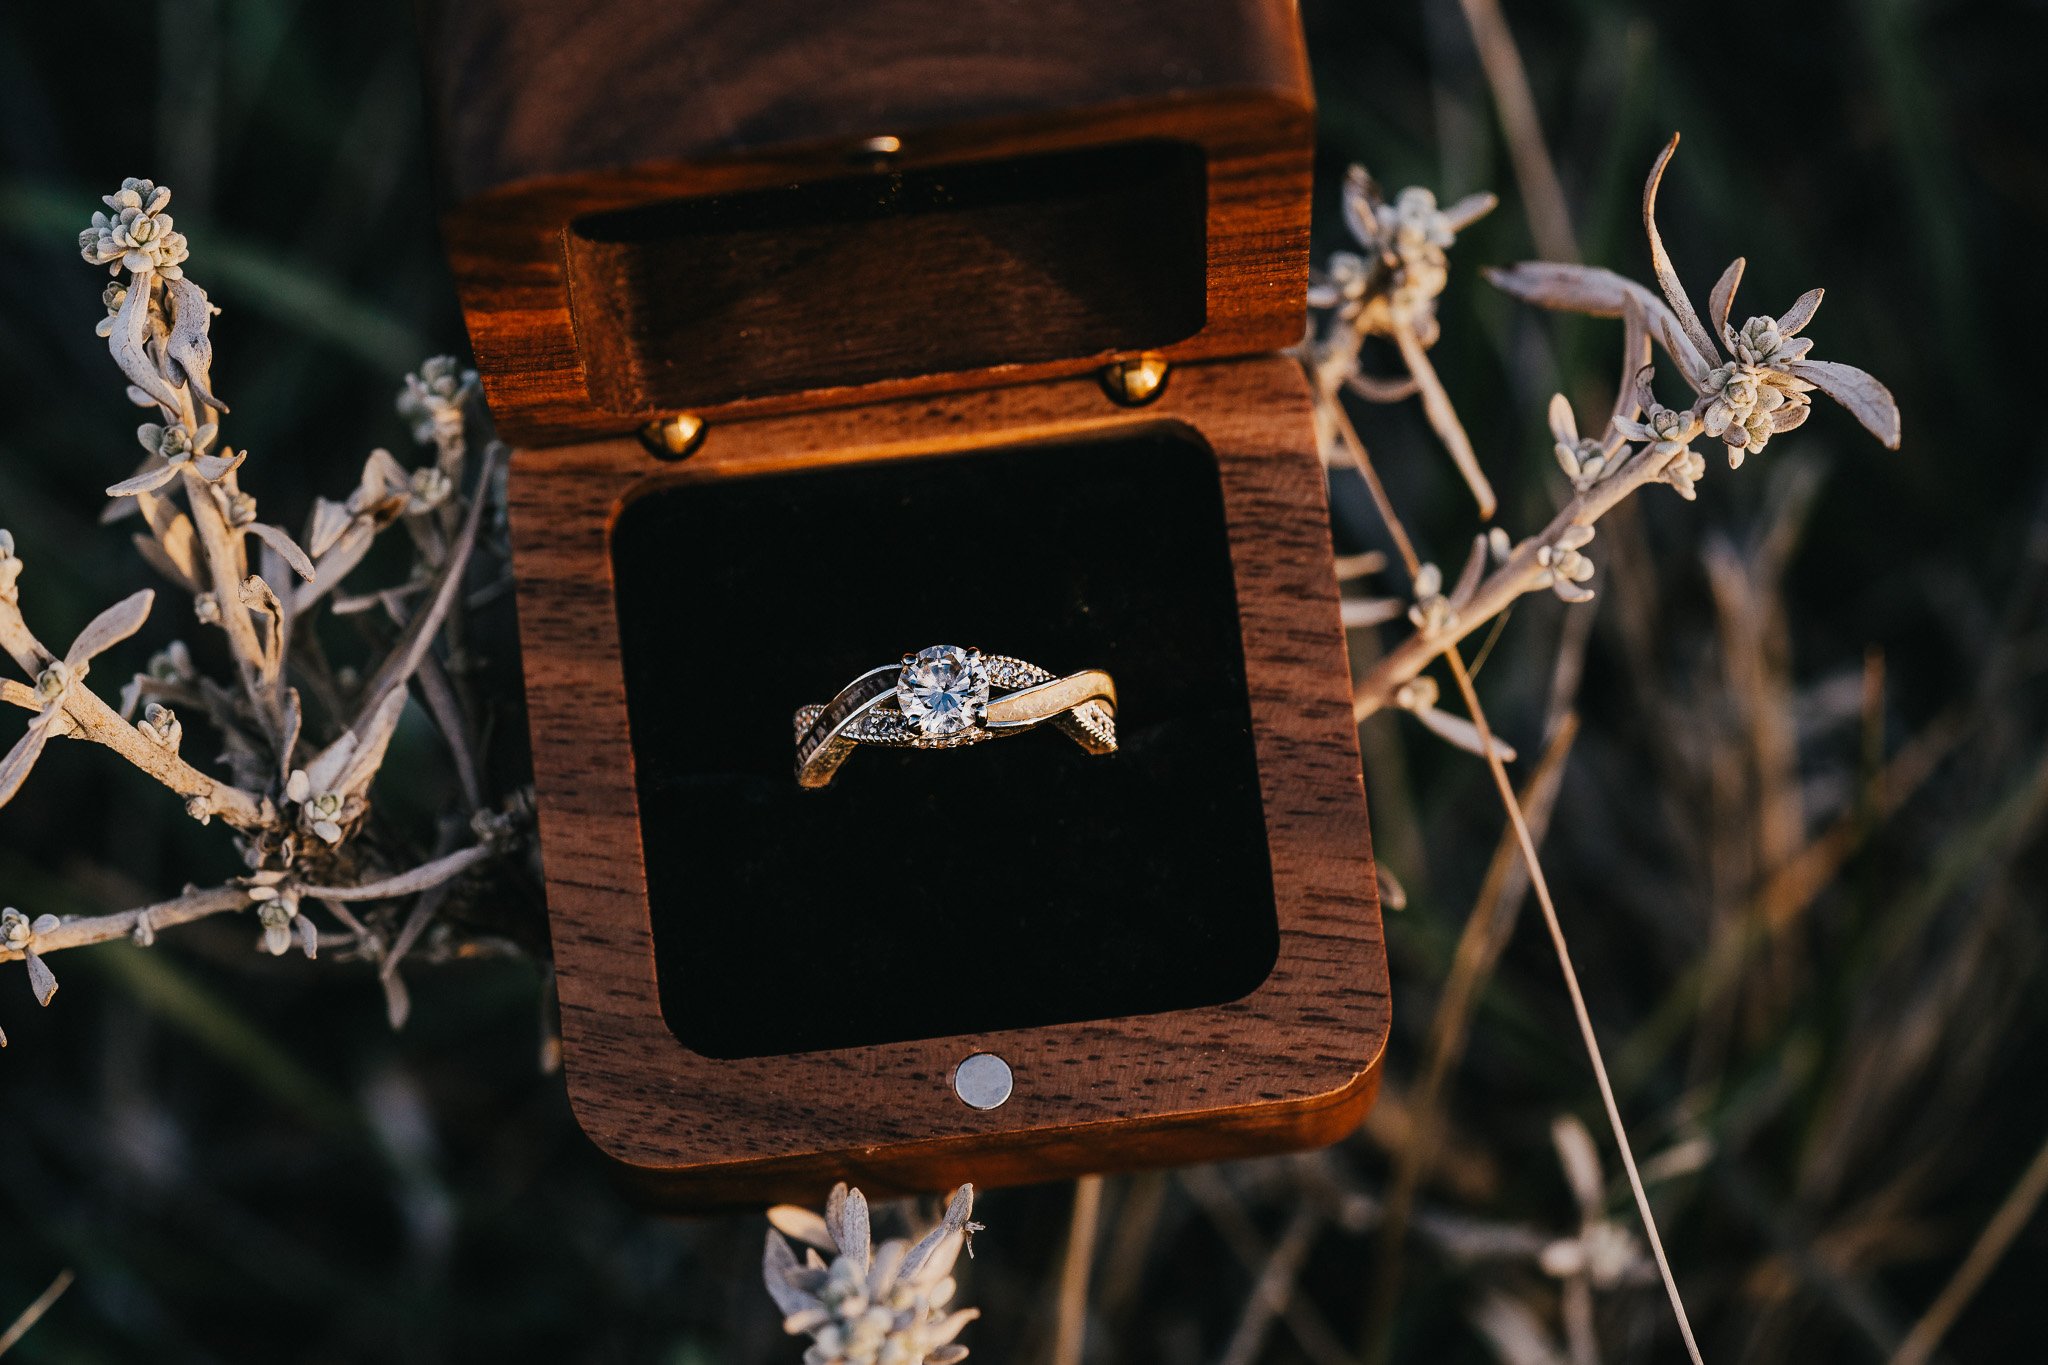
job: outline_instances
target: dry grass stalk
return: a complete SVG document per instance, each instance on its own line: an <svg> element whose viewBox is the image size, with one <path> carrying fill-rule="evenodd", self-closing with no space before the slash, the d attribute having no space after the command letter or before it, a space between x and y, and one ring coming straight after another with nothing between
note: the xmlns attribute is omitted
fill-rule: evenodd
<svg viewBox="0 0 2048 1365"><path fill-rule="evenodd" d="M1254 1285L1265 1283L1278 1251L1267 1243L1242 1201L1214 1168L1199 1167L1180 1172L1180 1184L1196 1202L1242 1268L1254 1278ZM1354 1365L1327 1319L1301 1295L1277 1295L1275 1310L1302 1351L1316 1365ZM1247 1313L1258 1311L1248 1304Z"/></svg>
<svg viewBox="0 0 2048 1365"><path fill-rule="evenodd" d="M1552 942L1607 1115L1652 1252L1688 1352L1695 1365L1703 1365L1700 1351L1666 1254L1606 1068L1560 920L1536 852L1534 840L1525 821L1499 755L1489 748L1486 758L1523 855ZM1450 655L1451 671L1483 737L1490 729L1468 673L1455 651Z"/></svg>
<svg viewBox="0 0 2048 1365"><path fill-rule="evenodd" d="M1088 1321L1089 1285L1100 1220L1103 1177L1094 1174L1076 1181L1069 1236L1060 1276L1052 1357L1054 1365L1080 1365L1084 1356Z"/></svg>
<svg viewBox="0 0 2048 1365"><path fill-rule="evenodd" d="M1311 1201L1300 1204L1273 1247L1257 1277L1254 1288L1220 1360L1220 1365L1251 1365L1261 1356L1272 1324L1285 1313L1296 1292L1297 1284L1316 1236L1325 1222L1325 1215Z"/></svg>
<svg viewBox="0 0 2048 1365"><path fill-rule="evenodd" d="M1541 124L1525 67L1498 0L1460 0L1493 97L1539 256L1550 261L1578 261L1579 252L1560 178L1545 145Z"/></svg>
<svg viewBox="0 0 2048 1365"><path fill-rule="evenodd" d="M1950 1280L1891 1357L1890 1365L1926 1365L1950 1329L2048 1195L2048 1142L2044 1142L1977 1238Z"/></svg>
<svg viewBox="0 0 2048 1365"><path fill-rule="evenodd" d="M0 1355L4 1355L19 1343L71 1286L75 1279L75 1272L67 1268L59 1273L48 1287L22 1311L5 1331L0 1333Z"/></svg>
<svg viewBox="0 0 2048 1365"><path fill-rule="evenodd" d="M1446 1086L1461 1056L1471 1016L1511 933L1528 886L1526 870L1511 831L1505 831L1463 928L1430 1025L1427 1060L1412 1103L1413 1117L1407 1139L1394 1153L1368 1319L1372 1323L1391 1323L1398 1302L1408 1225L1417 1193L1440 1159L1446 1118L1443 1109ZM1552 737L1534 772L1526 780L1520 803L1539 844L1548 828L1577 728L1576 717L1569 716Z"/></svg>
<svg viewBox="0 0 2048 1365"><path fill-rule="evenodd" d="M1655 1260L1693 1365L1704 1365L1657 1227L1609 1078L1563 931L1531 835L1461 655L1453 648L1444 655L1479 736L1478 750L1488 764L1545 919L1583 1041ZM1379 511L1390 529L1400 522L1375 471L1368 479ZM1395 535L1412 575L1419 575L1421 567L1405 529ZM1352 451L1362 470L1372 471L1371 458L1361 443Z"/></svg>

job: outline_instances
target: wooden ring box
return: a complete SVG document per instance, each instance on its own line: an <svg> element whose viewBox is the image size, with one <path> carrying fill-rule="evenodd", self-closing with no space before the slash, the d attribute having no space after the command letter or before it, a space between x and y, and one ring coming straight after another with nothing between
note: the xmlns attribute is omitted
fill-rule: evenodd
<svg viewBox="0 0 2048 1365"><path fill-rule="evenodd" d="M582 1128L651 1201L680 1210L803 1196L844 1177L875 1193L1016 1182L1314 1146L1349 1132L1370 1103L1389 1020L1385 961L1319 460L1304 379L1282 354L1302 332L1313 112L1299 27L1288 0L1196 0L1119 8L1072 0L877 0L860 6L612 0L594 17L542 0L429 0L421 16L448 197L445 234L491 412L514 450L508 482L522 647L569 1092ZM867 669L933 643L956 643L1118 678L1120 752L1093 758L1049 733L939 754L861 749L826 792L795 786L788 715ZM1165 387L1142 406L1114 402L1097 373L1144 353L1170 363ZM985 1111L955 1094L958 1063L986 1051L1009 1064L1013 1094ZM700 447L664 461L631 433L681 411L706 423Z"/></svg>

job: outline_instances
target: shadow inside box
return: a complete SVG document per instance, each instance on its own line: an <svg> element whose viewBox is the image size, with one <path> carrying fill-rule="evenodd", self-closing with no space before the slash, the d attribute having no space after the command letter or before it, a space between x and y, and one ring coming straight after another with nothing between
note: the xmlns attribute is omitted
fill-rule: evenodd
<svg viewBox="0 0 2048 1365"><path fill-rule="evenodd" d="M613 529L612 556L660 998L668 1025L685 1047L715 1059L780 1055L1211 1006L1247 995L1264 981L1278 954L1278 931L1221 489L1214 457L1196 436L1167 429L1134 436L671 484L630 501ZM800 790L793 775L792 713L864 672L934 643L1020 656L1056 672L1105 667L1119 687L1119 752L1098 758L1050 731L938 753L861 747L826 791Z"/></svg>

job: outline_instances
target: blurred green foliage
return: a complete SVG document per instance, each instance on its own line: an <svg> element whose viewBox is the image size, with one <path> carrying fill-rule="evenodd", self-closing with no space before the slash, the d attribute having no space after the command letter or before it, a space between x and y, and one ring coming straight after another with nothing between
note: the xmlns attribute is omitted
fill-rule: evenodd
<svg viewBox="0 0 2048 1365"><path fill-rule="evenodd" d="M1874 0L1735 14L1719 4L1510 5L1587 259L1641 276L1640 178L1672 128L1687 138L1663 198L1666 238L1698 297L1731 255L1750 257L1744 301L1772 312L1821 283L1820 350L1884 377L1905 410L1906 450L1890 456L1831 411L1734 477L1712 469L1697 507L1655 496L1613 533L1637 588L1604 595L1582 700L1588 726L1545 854L1644 1149L1702 1123L1739 1150L1668 1201L1668 1235L1712 1359L1867 1359L1929 1300L2048 1126L2037 925L2042 859L2044 438L2034 414L2048 166L2037 88L2048 20L2038 6ZM252 953L252 925L208 923L145 955L117 944L68 955L52 1010L0 971L0 1319L70 1264L80 1281L17 1351L23 1361L793 1360L756 1280L759 1222L649 1220L618 1198L569 1117L559 1078L540 1074L539 968L479 963L420 976L410 1026L393 1036L367 973ZM15 397L0 435L0 513L28 566L31 623L54 637L145 578L121 531L99 526L100 490L134 465L133 415L93 328L103 279L75 256L76 228L125 174L170 184L198 277L221 305L216 376L265 504L295 510L348 487L366 449L408 441L390 403L400 374L463 335L436 237L409 11L398 3L322 7L298 0L168 0L90 16L49 4L0 7L0 366ZM1716 812L1661 766L1675 724L1711 740L1729 716L1651 703L1696 695L1716 667L1716 614L1701 549L1783 524L1771 468L1798 455L1822 480L1780 595L1801 689L1853 677L1873 649L1885 659L1884 753L1953 720L1971 738L1900 821L1874 824L1795 946L1755 967L1793 972L1789 1003L1747 1006L1714 1042L1688 993L1708 938ZM1516 528L1535 525L1557 494L1541 409L1559 387L1590 411L1612 391L1614 327L1531 315L1485 287L1477 267L1526 256L1530 237L1459 7L1309 1L1304 6L1322 111L1316 254L1342 245L1335 185L1355 159L1388 184L1500 190L1504 208L1459 242L1437 358ZM0 898L38 913L103 911L226 867L222 847L133 772L59 744L0 822ZM1388 926L1398 1001L1391 1079L1412 1077L1435 990L1501 824L1479 766L1384 717L1366 737L1378 842L1414 899ZM1453 1115L1503 1175L1487 1216L1556 1229L1571 1217L1546 1137L1554 1113L1595 1111L1547 947L1525 927L1482 1005ZM1228 1335L1249 1280L1211 1232L1184 1215L1139 1260L1133 1297L1099 1323L1098 1360L1207 1359ZM967 1335L986 1359L1041 1353L1068 1196L1044 1189L993 1194L965 1297L988 1313ZM1464 495L1415 411L1368 411L1363 429L1428 556L1455 564L1473 528ZM1519 742L1536 734L1562 616L1548 599L1518 608L1480 680L1497 724ZM1955 1359L2010 1358L2048 1265L2048 1230L2036 1223L1958 1327ZM1471 1277L1426 1263L1412 1270L1395 1340L1398 1360L1486 1359L1464 1316ZM1904 1094L1870 1119L1859 1175L1812 1204L1805 1195L1849 1080L1895 1066ZM1371 1240L1321 1239L1302 1288L1347 1333L1364 1310ZM1815 787L1869 776L1853 726L1800 754ZM1626 1306L1616 1359L1673 1350L1654 1297ZM1931 1055L1896 1055L1874 1030L1933 1000ZM1333 489L1340 543L1380 543L1361 491L1342 478ZM179 631L160 620L106 666L115 677ZM1883 1213L1885 1257L1836 1252ZM1340 1158L1374 1182L1385 1157L1361 1141ZM1151 1186L1115 1182L1113 1218Z"/></svg>

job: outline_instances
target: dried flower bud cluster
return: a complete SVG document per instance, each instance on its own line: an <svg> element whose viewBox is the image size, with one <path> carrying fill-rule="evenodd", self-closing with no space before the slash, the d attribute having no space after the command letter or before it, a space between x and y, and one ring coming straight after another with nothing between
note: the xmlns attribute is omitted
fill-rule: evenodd
<svg viewBox="0 0 2048 1365"><path fill-rule="evenodd" d="M1617 414L1612 423L1613 430L1625 440L1643 443L1642 458L1658 468L1658 477L1689 501L1696 497L1695 484L1705 473L1705 458L1691 449L1690 442L1706 430L1696 410L1672 410L1658 403L1649 390L1650 369L1646 368L1638 374L1637 387L1640 421Z"/></svg>
<svg viewBox="0 0 2048 1365"><path fill-rule="evenodd" d="M331 790L314 791L308 771L299 768L291 774L285 789L286 800L298 808L298 825L328 845L339 844L343 837L342 821L352 814L350 798L344 792Z"/></svg>
<svg viewBox="0 0 2048 1365"><path fill-rule="evenodd" d="M1426 352L1438 338L1437 300L1448 283L1448 252L1460 231L1496 206L1492 194L1470 195L1445 209L1426 187L1407 187L1390 204L1363 166L1353 166L1347 177L1342 207L1347 225L1363 253L1333 252L1327 271L1311 279L1308 305L1331 314L1319 331L1313 328L1298 353L1317 396L1317 438L1327 464L1342 447L1340 393L1348 391L1374 402L1396 402L1420 393L1426 416L1469 485L1484 517L1492 515L1495 498ZM1366 373L1360 355L1366 337L1377 335L1393 340L1409 373L1388 379Z"/></svg>
<svg viewBox="0 0 2048 1365"><path fill-rule="evenodd" d="M261 931L259 947L273 956L284 956L296 938L306 958L315 958L317 951L317 932L311 922L299 913L300 892L298 885L281 872L272 870L259 872L247 879L247 896L255 906Z"/></svg>
<svg viewBox="0 0 2048 1365"><path fill-rule="evenodd" d="M155 743L176 754L182 742L183 729L174 709L152 701L146 708L143 719L137 722L137 729Z"/></svg>
<svg viewBox="0 0 2048 1365"><path fill-rule="evenodd" d="M149 271L172 281L181 277L181 264L189 255L185 235L174 230L172 217L165 211L172 192L148 180L128 178L117 193L102 198L110 212L93 212L90 226L79 234L79 245L85 261L109 265L111 271Z"/></svg>
<svg viewBox="0 0 2048 1365"><path fill-rule="evenodd" d="M47 1006L57 990L58 983L52 971L43 960L38 940L58 929L61 923L57 916L45 914L32 919L13 907L0 908L0 950L22 958L26 965L31 989L39 1004ZM5 1044L5 1035L0 1033L0 1046Z"/></svg>
<svg viewBox="0 0 2048 1365"><path fill-rule="evenodd" d="M1656 195L1677 143L1675 136L1661 154L1646 184L1643 213L1653 264L1666 310L1660 316L1660 337L1698 397L1694 407L1706 434L1724 441L1731 468L1739 467L1747 453L1762 449L1773 435L1799 427L1810 414L1809 394L1817 389L1840 403L1888 448L1897 449L1900 437L1899 412L1890 392L1874 378L1856 367L1811 359L1812 339L1800 335L1819 309L1824 291L1808 290L1780 317L1753 316L1737 330L1728 321L1746 263L1740 257L1729 265L1710 293L1707 320L1697 314L1666 252L1655 222Z"/></svg>
<svg viewBox="0 0 2048 1365"><path fill-rule="evenodd" d="M1617 466L1604 441L1593 437L1580 437L1575 416L1563 394L1553 395L1549 410L1549 420L1557 460L1576 491L1585 492Z"/></svg>
<svg viewBox="0 0 2048 1365"><path fill-rule="evenodd" d="M1742 362L1718 366L1708 373L1705 385L1706 405L1701 417L1705 434L1724 440L1731 468L1739 468L1746 452L1760 451L1775 432L1793 429L1805 421L1810 405L1806 395L1814 386L1783 371Z"/></svg>
<svg viewBox="0 0 2048 1365"><path fill-rule="evenodd" d="M842 1183L833 1189L823 1216L793 1205L772 1208L762 1270L768 1292L784 1314L785 1331L813 1339L804 1354L805 1365L954 1365L969 1353L954 1339L979 1310L948 1308L957 1287L951 1271L978 1225L970 1220L974 1189L964 1185L951 1196L943 1221L914 1244L904 1239L873 1244L869 1209L861 1192ZM807 1248L800 1263L785 1235Z"/></svg>
<svg viewBox="0 0 2048 1365"><path fill-rule="evenodd" d="M1414 602L1408 613L1409 621L1425 636L1446 632L1457 624L1457 614L1449 599L1443 593L1443 574L1435 564L1423 563L1415 575L1413 584Z"/></svg>
<svg viewBox="0 0 2048 1365"><path fill-rule="evenodd" d="M424 445L444 446L451 441L460 442L464 426L463 406L476 393L477 377L476 372L461 369L453 357L442 356L429 359L417 373L407 375L396 403L398 415L410 424L415 440Z"/></svg>
<svg viewBox="0 0 2048 1365"><path fill-rule="evenodd" d="M1395 321L1413 330L1425 346L1434 344L1437 333L1435 302L1448 282L1448 251L1462 229L1496 206L1493 195L1473 195L1444 210L1426 187L1407 186L1389 203L1364 167L1353 166L1347 177L1343 204L1346 224L1365 254L1333 253L1328 276L1310 291L1311 306L1338 309L1340 318L1368 331L1384 329L1381 319L1366 317L1374 298L1385 298Z"/></svg>
<svg viewBox="0 0 2048 1365"><path fill-rule="evenodd" d="M1541 571L1535 581L1537 587L1549 587L1563 600L1574 603L1592 600L1593 590L1581 586L1595 575L1595 566L1579 551L1594 539L1595 533L1592 526L1575 524L1563 529L1554 540L1538 547L1535 560Z"/></svg>

